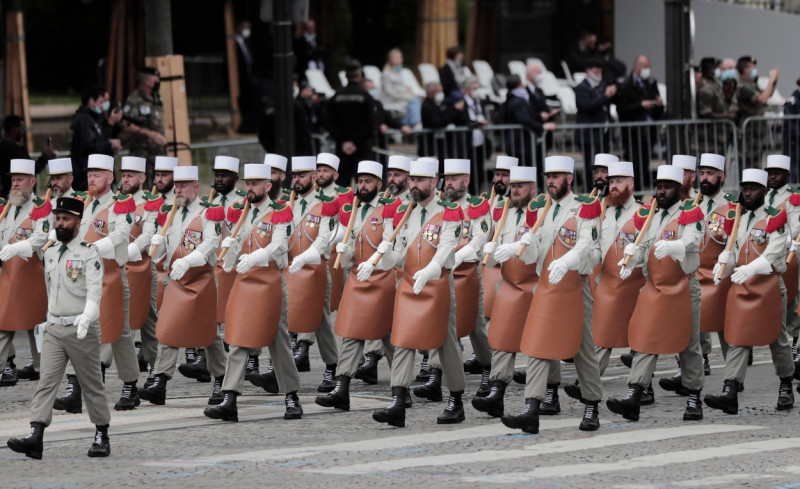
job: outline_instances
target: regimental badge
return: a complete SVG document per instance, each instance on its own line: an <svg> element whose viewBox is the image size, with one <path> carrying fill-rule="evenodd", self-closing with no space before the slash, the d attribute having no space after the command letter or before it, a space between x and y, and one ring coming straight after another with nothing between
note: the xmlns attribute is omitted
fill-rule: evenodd
<svg viewBox="0 0 800 489"><path fill-rule="evenodd" d="M50 226L49 221L45 219L42 224L42 229L44 233L48 233L50 228Z"/></svg>
<svg viewBox="0 0 800 489"><path fill-rule="evenodd" d="M95 219L94 224L95 229L100 232L102 233L106 223L105 221L97 219Z"/></svg>
<svg viewBox="0 0 800 489"><path fill-rule="evenodd" d="M234 224L226 220L225 223L225 224L227 231L228 234L231 234Z"/></svg>
<svg viewBox="0 0 800 489"><path fill-rule="evenodd" d="M370 219L370 222L372 231L376 231L379 224L379 219L374 217Z"/></svg>
<svg viewBox="0 0 800 489"><path fill-rule="evenodd" d="M593 226L592 229L592 240L595 241L598 239L598 231L596 226Z"/></svg>
<svg viewBox="0 0 800 489"><path fill-rule="evenodd" d="M222 233L222 226L220 222L216 222L215 225L215 231L216 235L221 235Z"/></svg>
<svg viewBox="0 0 800 489"><path fill-rule="evenodd" d="M713 211L707 218L707 225L709 230L711 234L720 234L724 232L724 227L725 217Z"/></svg>
<svg viewBox="0 0 800 489"><path fill-rule="evenodd" d="M463 237L468 240L471 239L470 231L471 221L467 220L463 220L461 228L462 226Z"/></svg>
<svg viewBox="0 0 800 489"><path fill-rule="evenodd" d="M32 229L30 228L17 227L15 233L15 240L18 241L22 241L26 240L30 237L32 233Z"/></svg>
<svg viewBox="0 0 800 489"><path fill-rule="evenodd" d="M187 229L184 234L182 245L190 252L194 251L202 242L202 233L199 231L195 231Z"/></svg>
<svg viewBox="0 0 800 489"><path fill-rule="evenodd" d="M426 240L431 241L435 241L439 239L439 235L442 227L438 225L426 224L423 232L423 236Z"/></svg>
<svg viewBox="0 0 800 489"><path fill-rule="evenodd" d="M558 233L561 239L566 245L570 246L574 246L577 241L577 231L569 229L565 227L561 227Z"/></svg>
<svg viewBox="0 0 800 489"><path fill-rule="evenodd" d="M666 240L675 240L676 238L676 231L672 230L664 230L662 234L662 238Z"/></svg>
<svg viewBox="0 0 800 489"><path fill-rule="evenodd" d="M67 260L66 263L67 272L67 276L72 282L76 282L79 277L84 271L84 260Z"/></svg>
<svg viewBox="0 0 800 489"><path fill-rule="evenodd" d="M525 234L530 230L530 228L525 226L520 226L522 227L518 228L516 235L516 239L518 240Z"/></svg>
<svg viewBox="0 0 800 489"><path fill-rule="evenodd" d="M273 224L268 222L259 221L256 226L256 232L259 238L263 239L272 233Z"/></svg>
<svg viewBox="0 0 800 489"><path fill-rule="evenodd" d="M620 231L617 238L617 245L619 248L623 248L629 244L633 243L635 240L635 233L627 233Z"/></svg>
<svg viewBox="0 0 800 489"><path fill-rule="evenodd" d="M329 219L329 226L331 231L333 231L336 226L336 221L335 223L334 219Z"/></svg>
<svg viewBox="0 0 800 489"><path fill-rule="evenodd" d="M481 229L483 233L487 233L489 229L488 224L486 220L482 220L481 225Z"/></svg>
<svg viewBox="0 0 800 489"><path fill-rule="evenodd" d="M318 228L321 222L322 217L309 214L307 214L306 217L306 223L305 221L306 226L313 229L314 228Z"/></svg>
<svg viewBox="0 0 800 489"><path fill-rule="evenodd" d="M757 246L762 245L766 242L766 231L761 229L752 229L749 234L749 238L752 244Z"/></svg>

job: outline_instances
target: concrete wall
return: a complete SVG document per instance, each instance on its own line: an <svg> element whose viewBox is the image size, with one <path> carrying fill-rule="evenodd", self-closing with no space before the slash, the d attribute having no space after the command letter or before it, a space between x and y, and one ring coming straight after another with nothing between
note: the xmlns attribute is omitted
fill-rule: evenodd
<svg viewBox="0 0 800 489"><path fill-rule="evenodd" d="M795 82L800 75L800 51L797 47L795 35L800 29L800 15L753 9L714 1L694 0L692 4L695 21L694 64L699 64L700 59L706 56L738 58L743 55L751 55L757 58L759 74L766 76L770 68L779 68L781 74L777 89L786 98L797 88ZM664 0L614 0L615 46L617 56L629 65L639 52L650 55L653 74L660 82L665 82Z"/></svg>

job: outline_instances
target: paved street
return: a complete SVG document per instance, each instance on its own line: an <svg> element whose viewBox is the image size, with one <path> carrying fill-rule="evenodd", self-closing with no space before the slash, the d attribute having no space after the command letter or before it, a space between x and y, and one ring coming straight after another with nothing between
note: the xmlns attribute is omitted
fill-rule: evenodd
<svg viewBox="0 0 800 489"><path fill-rule="evenodd" d="M239 424L208 420L201 414L212 386L179 377L170 383L167 406L143 405L131 413L112 412L111 436L112 452L109 459L90 459L85 456L94 431L85 412L80 415L57 414L45 435L44 461L29 460L5 448L5 439L28 433L28 410L35 383L27 381L0 390L0 471L6 488L129 487L261 487L270 486L332 488L391 487L506 487L512 485L571 488L800 488L800 408L778 413L775 409L778 385L767 348L757 348L740 400L740 413L732 417L706 408L703 422L681 421L685 398L669 395L656 386L656 404L643 408L641 422L631 423L601 407L601 430L590 434L577 430L583 406L561 393L561 415L542 418L540 435L528 435L506 428L498 421L475 411L468 402L481 380L477 375L467 376L466 422L451 427L434 424L445 403L418 402L407 413L407 427L399 430L372 422L370 411L385 406L389 400L388 367L381 361L380 382L376 387L353 380L350 413L320 408L313 403L323 366L315 346L312 350L312 372L302 374L301 400L306 414L301 421L283 421L283 396L267 395L250 385L239 401ZM623 396L627 369L619 361L617 350L604 380L605 395ZM723 378L718 347L710 357L714 368L704 392L720 392ZM517 411L523 404L522 385L514 384L507 391L507 410ZM115 402L121 386L113 367L108 374L108 401ZM676 367L673 357L663 357L655 378L673 374ZM18 366L28 361L27 339L17 335ZM574 379L574 367L563 363L564 382Z"/></svg>

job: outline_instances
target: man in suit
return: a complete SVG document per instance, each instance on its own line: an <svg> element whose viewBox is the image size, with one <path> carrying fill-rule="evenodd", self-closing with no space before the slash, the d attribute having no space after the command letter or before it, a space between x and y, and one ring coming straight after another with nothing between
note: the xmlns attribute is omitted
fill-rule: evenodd
<svg viewBox="0 0 800 489"><path fill-rule="evenodd" d="M318 69L324 72L325 68L323 59L324 53L324 47L317 36L316 29L316 25L314 19L309 19L303 27L303 34L294 40L294 51L297 58L297 66L298 75L301 80L305 80L305 71L308 69Z"/></svg>
<svg viewBox="0 0 800 489"><path fill-rule="evenodd" d="M574 88L576 98L577 112L576 123L581 124L602 124L609 122L609 107L618 90L616 85L607 85L602 78L603 61L598 58L591 58L586 67L586 78ZM608 133L604 128L578 129L577 140L581 145L584 161L584 187L588 191L591 184L592 164L595 153L608 152Z"/></svg>
<svg viewBox="0 0 800 489"><path fill-rule="evenodd" d="M649 57L641 53L635 60L632 72L625 78L619 91L616 96L615 101L620 122L631 122L656 121L664 118L664 104L659 94L656 80L651 75L651 65ZM640 165L637 173L643 177L643 188L648 188L651 182L650 161L653 146L656 142L657 132L654 126L641 126L622 129L622 139L625 159Z"/></svg>

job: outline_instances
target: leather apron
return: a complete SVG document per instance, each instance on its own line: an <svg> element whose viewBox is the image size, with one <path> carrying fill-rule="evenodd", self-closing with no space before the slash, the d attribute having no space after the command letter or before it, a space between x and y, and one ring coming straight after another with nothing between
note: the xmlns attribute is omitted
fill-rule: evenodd
<svg viewBox="0 0 800 489"><path fill-rule="evenodd" d="M783 280L786 288L787 300L787 304L791 304L797 295L798 291L800 276L800 261L795 257L791 263L787 263L786 271L781 274ZM791 223L788 223L787 228L790 236L794 236L795 229L792 229ZM779 209L786 210L785 202L775 207Z"/></svg>
<svg viewBox="0 0 800 489"><path fill-rule="evenodd" d="M531 357L554 360L572 358L578 352L582 338L584 316L582 278L577 271L569 270L558 284L554 285L545 278L539 282L527 315L521 341L520 351ZM577 218L569 217L559 230L549 250L545 253L542 270L547 270L551 262L561 257L573 248L577 240Z"/></svg>
<svg viewBox="0 0 800 489"><path fill-rule="evenodd" d="M128 279L130 292L129 311L129 325L132 330L140 329L146 322L149 314L152 285L152 277L151 258L148 253L143 253L141 261L127 262L125 266ZM134 215L134 222L131 228L130 237L131 243L142 234L142 219L145 203L137 205Z"/></svg>
<svg viewBox="0 0 800 489"><path fill-rule="evenodd" d="M341 266L337 269L333 269L333 265L335 264L335 258L328 260L328 268L331 279L331 287L330 310L331 312L338 311L343 293L344 281L344 270ZM331 247L330 256L334 257L337 255L336 250L336 242Z"/></svg>
<svg viewBox="0 0 800 489"><path fill-rule="evenodd" d="M622 348L628 346L628 326L636 304L636 298L646 282L641 267L635 267L630 275L626 280L622 280L619 275L620 271L619 261L623 258L625 246L635 240L636 229L632 217L619 228L615 229L617 235L615 240L609 247L601 264L601 276L594 295L593 317L592 321L595 346L610 348Z"/></svg>
<svg viewBox="0 0 800 489"><path fill-rule="evenodd" d="M322 321L327 283L327 260L320 255L321 263L316 265L305 264L296 274L285 273L288 296L288 327L290 332L297 333L310 333L315 331ZM311 247L319 232L319 225L325 220L322 216L322 203L318 203L305 215L290 237L288 255L290 264L294 258Z"/></svg>
<svg viewBox="0 0 800 489"><path fill-rule="evenodd" d="M124 308L123 287L120 266L114 258L109 259L103 258L104 271L102 285L102 293L100 305L100 315L99 319L101 330L101 342L105 344L112 343L121 336L124 325ZM94 243L108 235L109 231L108 227L109 209L105 208L97 215L85 235L84 240L90 243Z"/></svg>
<svg viewBox="0 0 800 489"><path fill-rule="evenodd" d="M478 272L479 262L464 262L453 270L453 275L456 303L456 318L457 334L460 339L472 333L476 324L479 308L479 296L480 278ZM468 244L472 237L471 221L467 217L462 223L461 235L454 251L459 250Z"/></svg>
<svg viewBox="0 0 800 489"><path fill-rule="evenodd" d="M439 279L428 281L419 294L415 295L413 291L414 280L413 275L430 263L436 252L443 221L443 213L438 213L425 223L423 227L407 248L403 270L395 298L392 324L391 343L397 347L409 349L437 349L444 344L447 333L450 310L450 301L449 270L443 270Z"/></svg>
<svg viewBox="0 0 800 489"><path fill-rule="evenodd" d="M235 268L228 273L223 270L221 261L220 260L214 268L214 272L217 282L217 324L225 323L226 313L226 306L233 286L236 279L237 273ZM226 237L230 235L232 227L231 223L225 220L222 229L222 233L220 237L220 243ZM240 217L244 218L245 216Z"/></svg>
<svg viewBox="0 0 800 489"><path fill-rule="evenodd" d="M702 305L700 312L700 332L718 332L724 330L726 302L731 283L730 278L726 277L719 285L714 285L714 278L713 269L717 262L718 256L724 249L728 238L724 230L724 226L728 205L727 201L706 216L706 231L699 247L699 257L700 267L696 273L700 284Z"/></svg>
<svg viewBox="0 0 800 489"><path fill-rule="evenodd" d="M216 299L217 291L212 267L207 264L197 267L190 267L182 278L177 281L170 278L165 291L163 303L156 325L156 336L160 343L173 347L204 347L213 343L216 337L217 327ZM201 215L193 219L185 230L180 242L170 260L170 264L192 252L202 241L203 224Z"/></svg>
<svg viewBox="0 0 800 489"><path fill-rule="evenodd" d="M227 302L227 308L225 312L225 341L231 345L247 348L258 348L269 346L273 341L280 322L282 293L282 272L273 261L269 266L255 266L243 274L237 274L236 279ZM270 245L273 234L272 212L268 212L257 221L243 243L241 254L248 254ZM242 219L251 217L243 214Z"/></svg>
<svg viewBox="0 0 800 489"><path fill-rule="evenodd" d="M649 277L640 293L630 322L628 336L630 347L638 352L661 355L679 353L685 350L690 341L692 325L692 307L688 276L684 272L680 263L667 256L661 260L656 259L654 255L655 246L652 246L648 257L648 269ZM678 240L678 223L677 218L669 222L658 239Z"/></svg>
<svg viewBox="0 0 800 489"><path fill-rule="evenodd" d="M494 304L498 288L498 285L501 280L501 267L497 265L491 267L483 266L481 263L482 271L482 279L484 308L484 314L486 318L491 319Z"/></svg>
<svg viewBox="0 0 800 489"><path fill-rule="evenodd" d="M47 312L47 294L44 276L43 262L35 252L32 257L26 259L16 256L7 261L2 263L2 271L0 275L0 331L21 331L30 330L45 320ZM33 232L34 222L27 216L15 230L8 243L11 244L29 239Z"/></svg>
<svg viewBox="0 0 800 489"><path fill-rule="evenodd" d="M382 215L383 209L380 205L367 217L354 241L354 260L348 279L345 283L342 297L337 314L334 331L340 337L358 340L375 340L384 338L390 331L392 324L396 286L395 269L383 270L375 269L366 282L356 280L358 265L368 260L376 250L383 239L384 219Z"/></svg>

